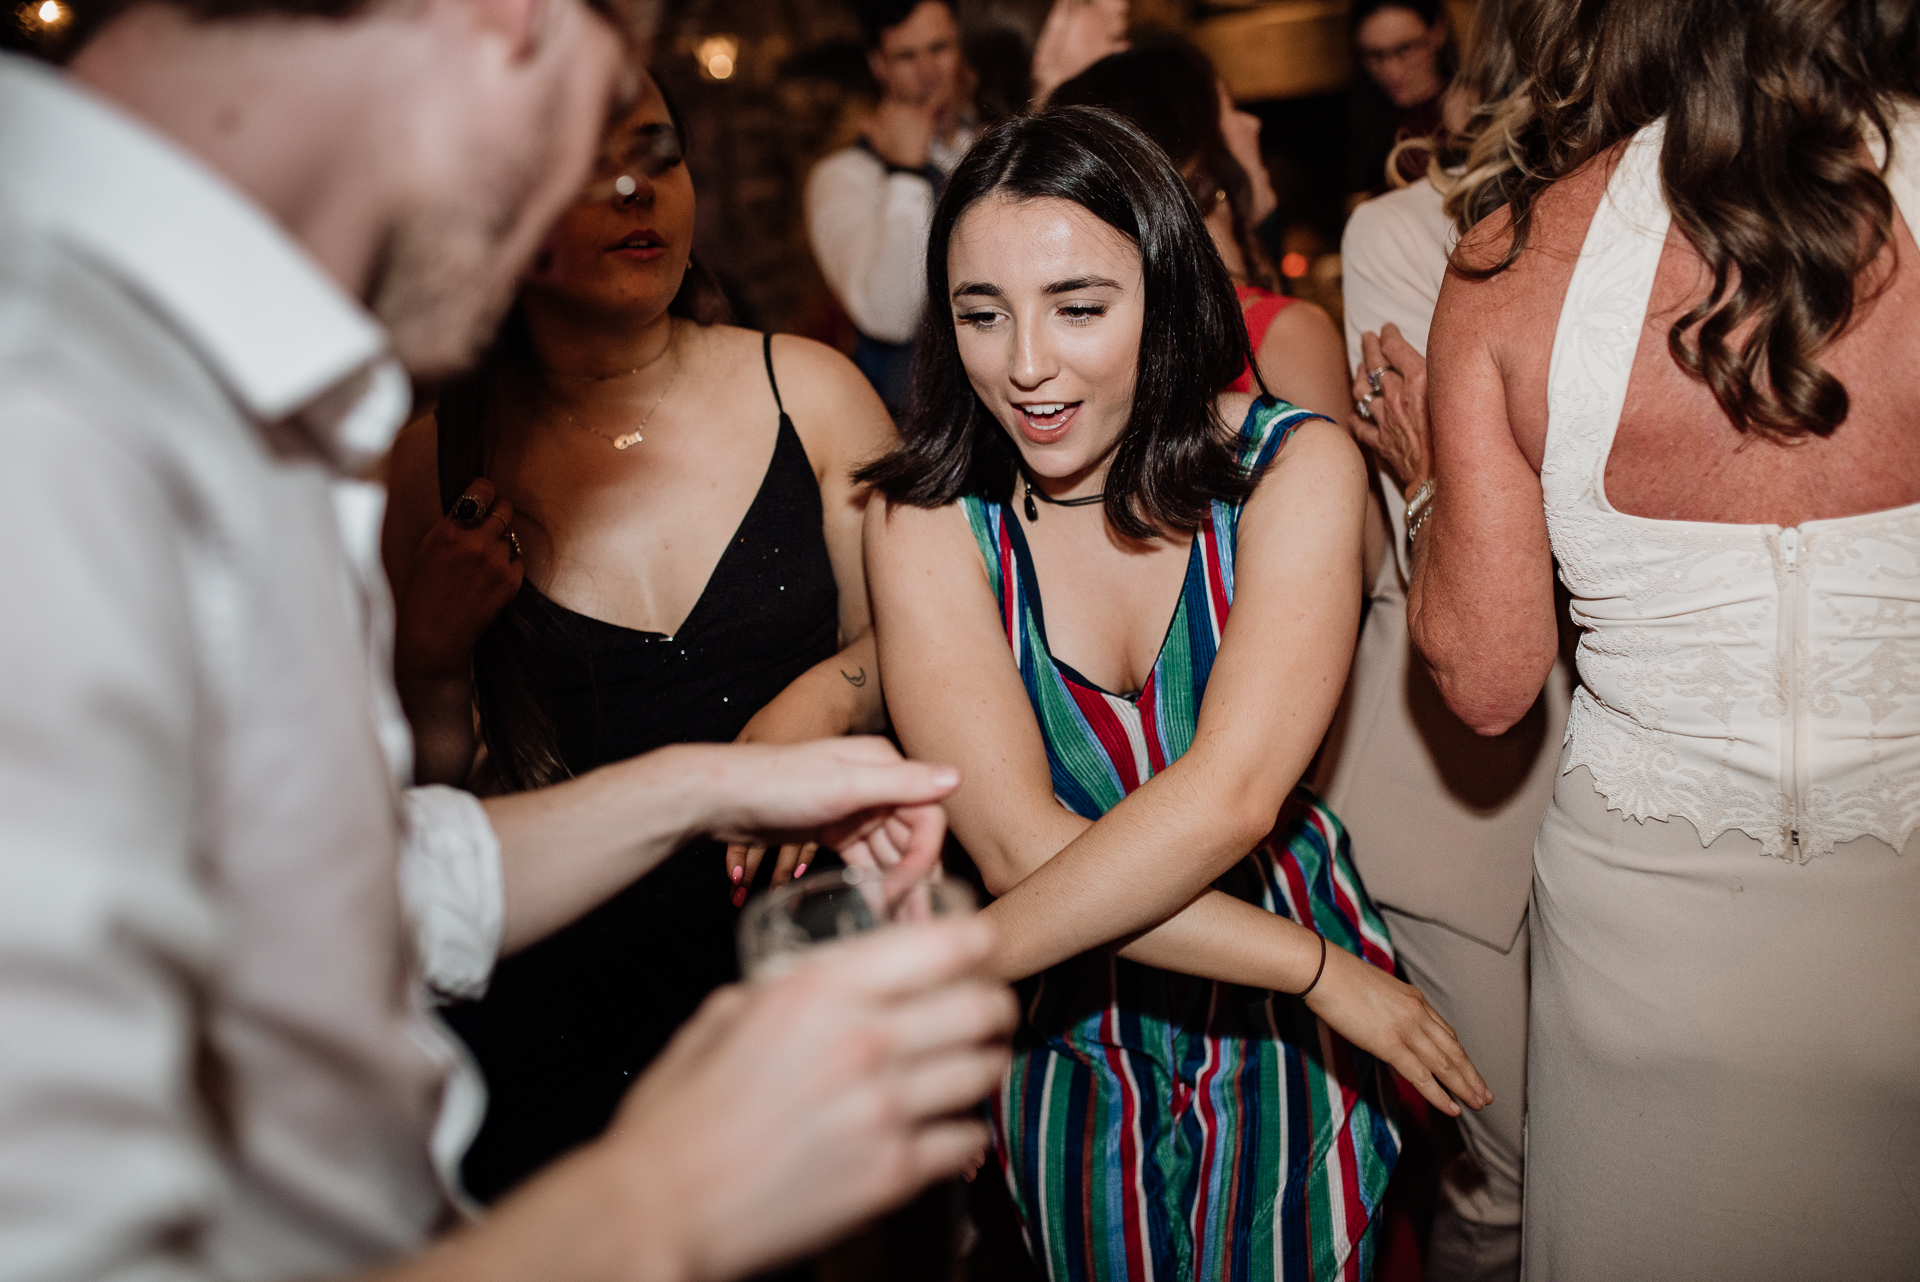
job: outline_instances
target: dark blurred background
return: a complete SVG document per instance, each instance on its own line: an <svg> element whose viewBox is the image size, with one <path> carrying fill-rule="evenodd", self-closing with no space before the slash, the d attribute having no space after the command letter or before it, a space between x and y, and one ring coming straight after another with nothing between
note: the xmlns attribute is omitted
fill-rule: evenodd
<svg viewBox="0 0 1920 1282"><path fill-rule="evenodd" d="M690 162L699 195L698 253L720 278L743 325L808 335L850 351L854 332L822 281L807 245L800 196L813 162L851 141L874 96L850 0L668 0L656 51L656 73L687 114ZM1212 55L1235 98L1263 120L1262 147L1281 204L1262 234L1292 293L1311 298L1340 319L1338 243L1350 200L1341 176L1355 68L1347 33L1347 0L1131 0L1133 26L1169 28L1188 33ZM73 24L68 0L14 0L0 27L0 46L59 58ZM1045 12L1045 0L955 0L972 58L990 85L1009 46L995 37L1008 10ZM1456 33L1468 29L1475 0L1447 0Z"/></svg>

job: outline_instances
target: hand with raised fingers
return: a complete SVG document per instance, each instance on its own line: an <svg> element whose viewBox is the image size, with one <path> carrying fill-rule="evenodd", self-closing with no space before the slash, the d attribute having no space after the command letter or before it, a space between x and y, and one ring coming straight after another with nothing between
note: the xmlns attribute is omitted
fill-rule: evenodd
<svg viewBox="0 0 1920 1282"><path fill-rule="evenodd" d="M1008 989L985 978L992 924L979 917L888 930L815 950L783 976L716 992L631 1090L594 1157L616 1185L627 1180L636 1197L666 1200L645 1218L651 1226L671 1225L685 1277L742 1277L800 1256L904 1201L930 1183L975 1168L987 1142L986 1128L966 1111L995 1087L1006 1067L1017 1008Z"/></svg>
<svg viewBox="0 0 1920 1282"><path fill-rule="evenodd" d="M1034 88L1033 107L1043 106L1055 88L1108 55L1127 49L1128 0L1054 0L1035 45L1031 67Z"/></svg>
<svg viewBox="0 0 1920 1282"><path fill-rule="evenodd" d="M1459 1116L1461 1103L1478 1110L1491 1103L1493 1096L1449 1025L1416 989L1329 941L1324 972L1305 999L1309 1008L1350 1043L1392 1066L1434 1106L1450 1116Z"/></svg>
<svg viewBox="0 0 1920 1282"><path fill-rule="evenodd" d="M1358 439L1376 453L1407 494L1431 475L1431 434L1427 403L1427 368L1425 359L1390 322L1379 334L1362 334L1362 362L1355 374L1352 390L1355 400L1354 432Z"/></svg>

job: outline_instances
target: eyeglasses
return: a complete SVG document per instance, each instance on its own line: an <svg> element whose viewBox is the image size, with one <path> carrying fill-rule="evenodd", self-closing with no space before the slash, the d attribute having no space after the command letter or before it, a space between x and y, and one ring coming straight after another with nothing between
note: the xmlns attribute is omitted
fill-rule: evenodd
<svg viewBox="0 0 1920 1282"><path fill-rule="evenodd" d="M626 200L637 192L642 178L650 182L681 163L684 157L679 136L670 123L652 123L640 127L624 151L605 150L596 168L596 174L613 174L589 184L576 198L576 203L591 204L609 200Z"/></svg>
<svg viewBox="0 0 1920 1282"><path fill-rule="evenodd" d="M1360 51L1361 62L1369 68L1377 68L1400 62L1413 56L1424 49L1428 43L1428 37L1420 37L1383 49L1371 49L1362 47Z"/></svg>

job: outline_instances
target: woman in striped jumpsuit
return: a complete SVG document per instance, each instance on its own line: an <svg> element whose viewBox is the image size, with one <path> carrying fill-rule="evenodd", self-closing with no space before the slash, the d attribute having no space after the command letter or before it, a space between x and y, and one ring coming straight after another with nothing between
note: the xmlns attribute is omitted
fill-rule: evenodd
<svg viewBox="0 0 1920 1282"><path fill-rule="evenodd" d="M1247 335L1230 280L1179 177L1145 138L1104 110L1069 107L1011 121L986 136L960 165L933 219L917 404L898 448L862 472L890 501L870 506L866 535L882 674L895 725L910 753L963 768L951 820L993 894L1001 974L1020 983L1027 1013L1011 1074L993 1108L997 1151L1036 1259L1053 1280L1364 1278L1371 1270L1373 1217L1398 1147L1379 1061L1390 1063L1448 1113L1489 1098L1452 1032L1415 990L1393 979L1391 942L1353 871L1344 831L1316 797L1296 785L1338 701L1357 626L1364 477L1358 452L1339 428L1270 398L1218 393L1248 363Z"/></svg>

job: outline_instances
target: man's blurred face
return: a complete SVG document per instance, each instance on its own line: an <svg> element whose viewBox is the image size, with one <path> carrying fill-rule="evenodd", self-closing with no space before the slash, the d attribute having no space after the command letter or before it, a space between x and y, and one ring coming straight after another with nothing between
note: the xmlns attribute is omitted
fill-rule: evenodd
<svg viewBox="0 0 1920 1282"><path fill-rule="evenodd" d="M1439 71L1439 56L1446 40L1447 30L1444 18L1429 26L1416 11L1391 5L1375 12L1360 24L1355 33L1360 60L1371 78L1396 107L1409 108L1438 96L1445 87Z"/></svg>
<svg viewBox="0 0 1920 1282"><path fill-rule="evenodd" d="M884 94L906 104L940 110L952 104L959 84L961 55L959 28L949 5L938 0L924 0L898 25L883 31L878 48L869 52L869 62Z"/></svg>
<svg viewBox="0 0 1920 1282"><path fill-rule="evenodd" d="M390 332L396 354L417 376L442 377L468 367L484 349L509 305L518 280L551 224L583 183L608 120L626 114L642 82L635 52L610 23L577 0L554 0L543 8L530 50L503 63L497 48L478 41L472 56L449 59L447 73L421 86L412 147L405 208L390 231L370 302Z"/></svg>

